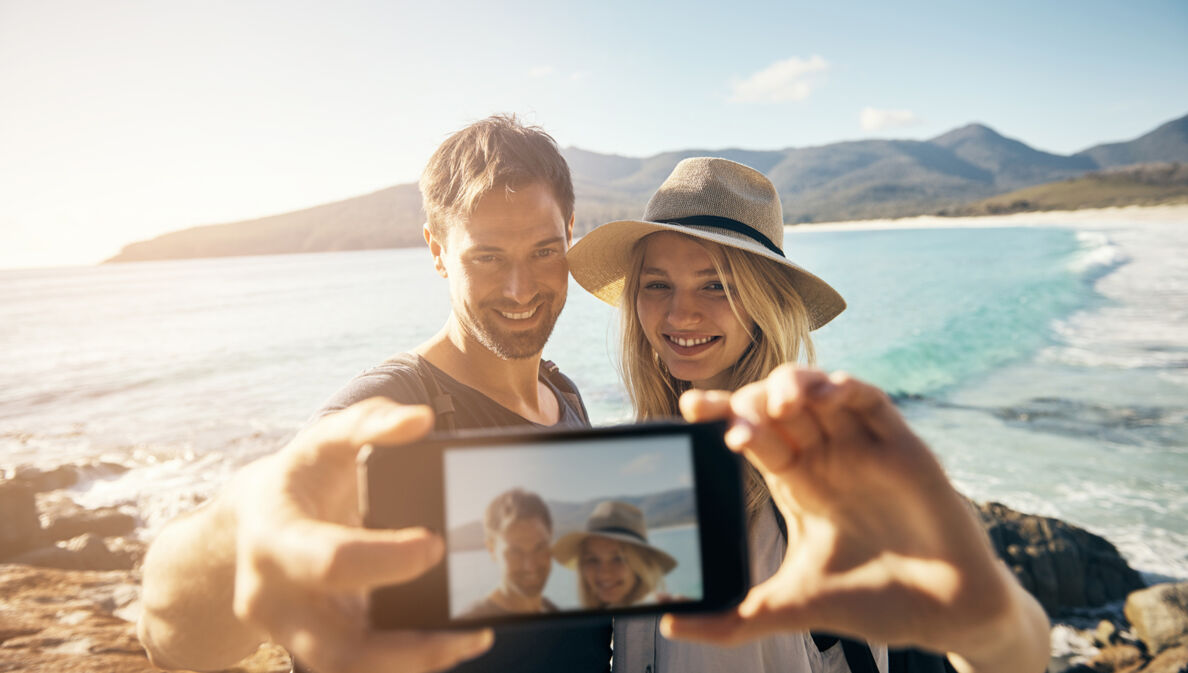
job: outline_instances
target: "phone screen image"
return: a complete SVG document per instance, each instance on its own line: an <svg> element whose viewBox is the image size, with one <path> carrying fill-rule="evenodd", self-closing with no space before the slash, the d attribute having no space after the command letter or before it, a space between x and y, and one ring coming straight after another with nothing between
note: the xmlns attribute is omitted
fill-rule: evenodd
<svg viewBox="0 0 1188 673"><path fill-rule="evenodd" d="M442 451L449 619L462 621L517 614L583 612L701 601L704 596L698 508L692 445L689 435L660 434L630 438L593 438L480 447L453 447Z"/></svg>

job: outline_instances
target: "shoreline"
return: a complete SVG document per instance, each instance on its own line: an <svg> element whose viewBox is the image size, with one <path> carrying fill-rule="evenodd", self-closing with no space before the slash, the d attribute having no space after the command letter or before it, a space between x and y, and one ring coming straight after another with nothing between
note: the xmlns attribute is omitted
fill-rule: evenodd
<svg viewBox="0 0 1188 673"><path fill-rule="evenodd" d="M1117 224L1123 221L1138 221L1168 224L1178 223L1188 225L1188 204L1149 206L1130 206L1060 211L1033 211L1000 215L962 216L955 217L931 215L923 215L899 218L889 218L785 225L785 233L823 231L895 230L908 229L987 228L1033 226L1103 225Z"/></svg>

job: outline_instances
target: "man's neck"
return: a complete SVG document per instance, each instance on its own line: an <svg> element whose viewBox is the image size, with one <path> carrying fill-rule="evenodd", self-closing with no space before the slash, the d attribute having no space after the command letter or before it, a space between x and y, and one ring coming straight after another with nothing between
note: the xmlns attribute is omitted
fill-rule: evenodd
<svg viewBox="0 0 1188 673"><path fill-rule="evenodd" d="M489 595L489 599L505 611L515 613L535 613L543 611L543 598L541 594L534 597L529 597L509 590L503 586L499 586Z"/></svg>
<svg viewBox="0 0 1188 673"><path fill-rule="evenodd" d="M479 391L499 404L533 422L545 425L555 424L559 419L559 404L555 396L539 381L540 353L528 358L506 359L500 357L465 333L457 324L452 316L439 333L415 349L417 353L456 380Z"/></svg>

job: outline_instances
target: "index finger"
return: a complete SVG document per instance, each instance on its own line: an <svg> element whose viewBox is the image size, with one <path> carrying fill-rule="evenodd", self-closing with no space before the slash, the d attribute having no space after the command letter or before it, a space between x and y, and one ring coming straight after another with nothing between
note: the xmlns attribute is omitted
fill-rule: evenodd
<svg viewBox="0 0 1188 673"><path fill-rule="evenodd" d="M323 417L300 433L290 444L290 450L319 452L328 451L333 454L342 454L353 459L359 449L366 444L404 444L421 438L432 429L434 418L432 410L424 405L404 405L382 397L373 397Z"/></svg>

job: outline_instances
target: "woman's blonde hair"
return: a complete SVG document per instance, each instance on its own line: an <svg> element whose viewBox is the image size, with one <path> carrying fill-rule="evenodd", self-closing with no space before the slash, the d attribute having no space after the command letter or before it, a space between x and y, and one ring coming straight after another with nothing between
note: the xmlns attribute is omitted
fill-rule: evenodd
<svg viewBox="0 0 1188 673"><path fill-rule="evenodd" d="M734 390L764 378L779 365L804 359L805 364L814 364L815 355L809 333L810 323L807 308L792 283L791 276L777 263L745 251L692 237L686 237L703 247L709 255L726 290L726 296L736 317L744 324L743 316L749 316L754 323L751 343L732 369L727 389ZM622 342L620 368L637 420L679 416L678 400L681 394L692 387L690 382L678 380L670 374L649 342L635 309L648 236L635 244L620 300L620 314ZM752 519L771 496L759 472L746 463L744 491L748 518Z"/></svg>
<svg viewBox="0 0 1188 673"><path fill-rule="evenodd" d="M637 580L634 587L623 599L623 605L633 605L649 594L663 581L664 571L657 559L635 545L619 541L620 552L629 569L633 572ZM583 607L590 608L606 607L588 587L581 569L581 557L584 552L586 540L583 540L577 563L578 577L579 599Z"/></svg>

